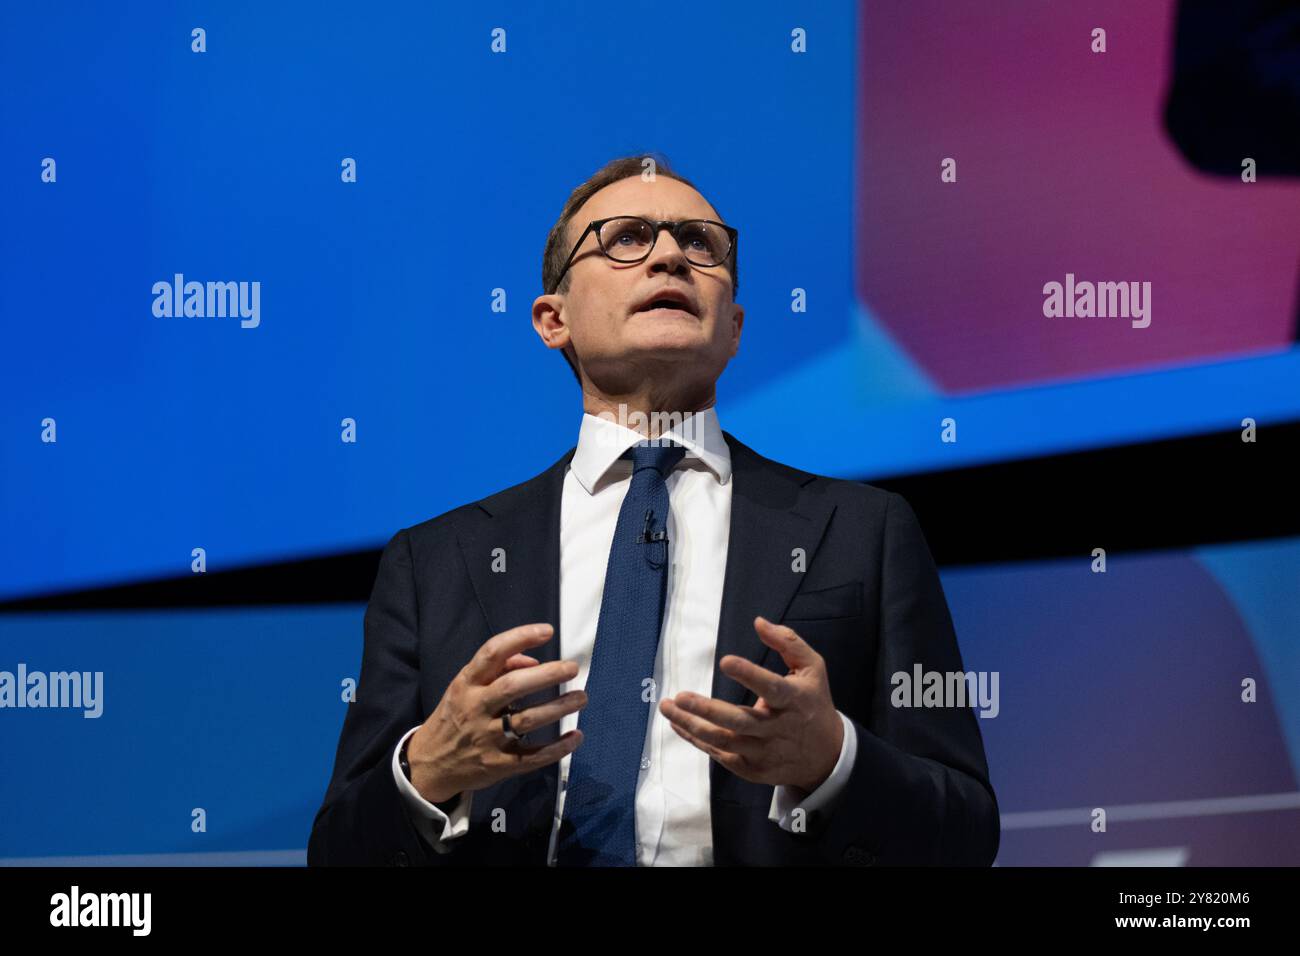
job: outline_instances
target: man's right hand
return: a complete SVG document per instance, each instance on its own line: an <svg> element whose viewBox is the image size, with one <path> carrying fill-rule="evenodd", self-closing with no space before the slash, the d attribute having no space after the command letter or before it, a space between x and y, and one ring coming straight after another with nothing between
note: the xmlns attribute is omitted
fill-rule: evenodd
<svg viewBox="0 0 1300 956"><path fill-rule="evenodd" d="M579 670L576 662L559 660L542 664L522 651L547 643L555 631L549 623L520 625L490 638L451 682L435 710L409 740L407 752L413 786L429 803L442 803L462 792L482 789L502 779L555 763L581 745L582 732L575 728L550 744L534 748L506 737L500 715L514 700L575 678ZM588 701L584 691L576 690L510 715L511 728L521 736L582 708Z"/></svg>

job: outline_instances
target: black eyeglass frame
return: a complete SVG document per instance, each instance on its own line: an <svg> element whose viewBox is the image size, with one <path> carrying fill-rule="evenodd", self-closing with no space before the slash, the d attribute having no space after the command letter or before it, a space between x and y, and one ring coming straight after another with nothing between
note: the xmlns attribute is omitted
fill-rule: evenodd
<svg viewBox="0 0 1300 956"><path fill-rule="evenodd" d="M619 215L591 221L580 236L555 281L552 293L558 288L562 279L588 234L595 231L597 240L597 245L602 254L613 261L623 264L634 264L645 260L653 250L661 231L666 227L672 232L674 240L681 246L681 230L689 224L704 222L721 227L729 236L729 246L719 261L707 266L691 262L703 268L715 268L726 263L735 249L739 230L724 223L714 220L694 218L690 219L657 221L631 215ZM644 254L634 259L614 259L600 242L600 230L605 224L618 219L636 219L652 226L652 241Z"/></svg>

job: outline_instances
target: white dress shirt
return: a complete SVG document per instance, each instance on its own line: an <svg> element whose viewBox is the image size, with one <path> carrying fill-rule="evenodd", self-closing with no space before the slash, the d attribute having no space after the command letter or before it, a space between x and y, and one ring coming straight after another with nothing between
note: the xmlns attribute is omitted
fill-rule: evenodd
<svg viewBox="0 0 1300 956"><path fill-rule="evenodd" d="M672 551L662 629L653 675L657 694L651 705L635 799L637 865L712 865L709 756L678 735L658 709L657 699L686 691L710 697L729 538L732 484L730 453L713 408L697 413L668 432L688 450L666 481L670 499L668 534ZM631 462L619 456L646 436L612 421L584 413L577 446L565 477L561 501L559 658L578 663L578 676L558 688L561 694L584 688L593 652L609 554L620 508L630 484ZM403 735L392 755L392 771L418 830L437 852L450 852L449 842L467 832L474 791L466 791L448 815L423 798L402 772L398 760L399 748L418 726ZM830 776L811 794L776 785L768 819L791 832L796 808L828 811L847 781L855 759L857 741L852 722L840 714L845 733L840 756ZM559 784L547 860L554 866L571 754L559 761ZM578 726L581 710L560 718L560 735Z"/></svg>

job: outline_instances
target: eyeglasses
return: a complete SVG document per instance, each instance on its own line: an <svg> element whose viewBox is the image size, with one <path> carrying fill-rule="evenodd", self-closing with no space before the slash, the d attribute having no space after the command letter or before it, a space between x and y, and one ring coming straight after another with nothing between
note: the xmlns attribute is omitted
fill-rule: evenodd
<svg viewBox="0 0 1300 956"><path fill-rule="evenodd" d="M668 228L689 261L696 266L713 267L726 263L739 233L735 228L713 220L693 219L674 221L654 221L634 216L618 216L590 222L578 240L555 281L557 287L589 233L595 231L600 251L611 260L622 263L636 263L648 258L662 229Z"/></svg>

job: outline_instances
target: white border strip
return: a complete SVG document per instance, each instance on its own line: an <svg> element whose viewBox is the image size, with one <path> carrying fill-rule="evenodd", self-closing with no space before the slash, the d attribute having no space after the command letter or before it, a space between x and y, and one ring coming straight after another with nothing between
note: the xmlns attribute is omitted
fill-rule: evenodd
<svg viewBox="0 0 1300 956"><path fill-rule="evenodd" d="M1300 808L1300 791L1272 794L1154 803L1119 805L1111 807L1100 805L1105 809L1107 822L1194 817L1294 809ZM1086 825L1092 820L1093 807L1070 809L1006 813L1001 815L1002 830L1018 830L1050 827Z"/></svg>

